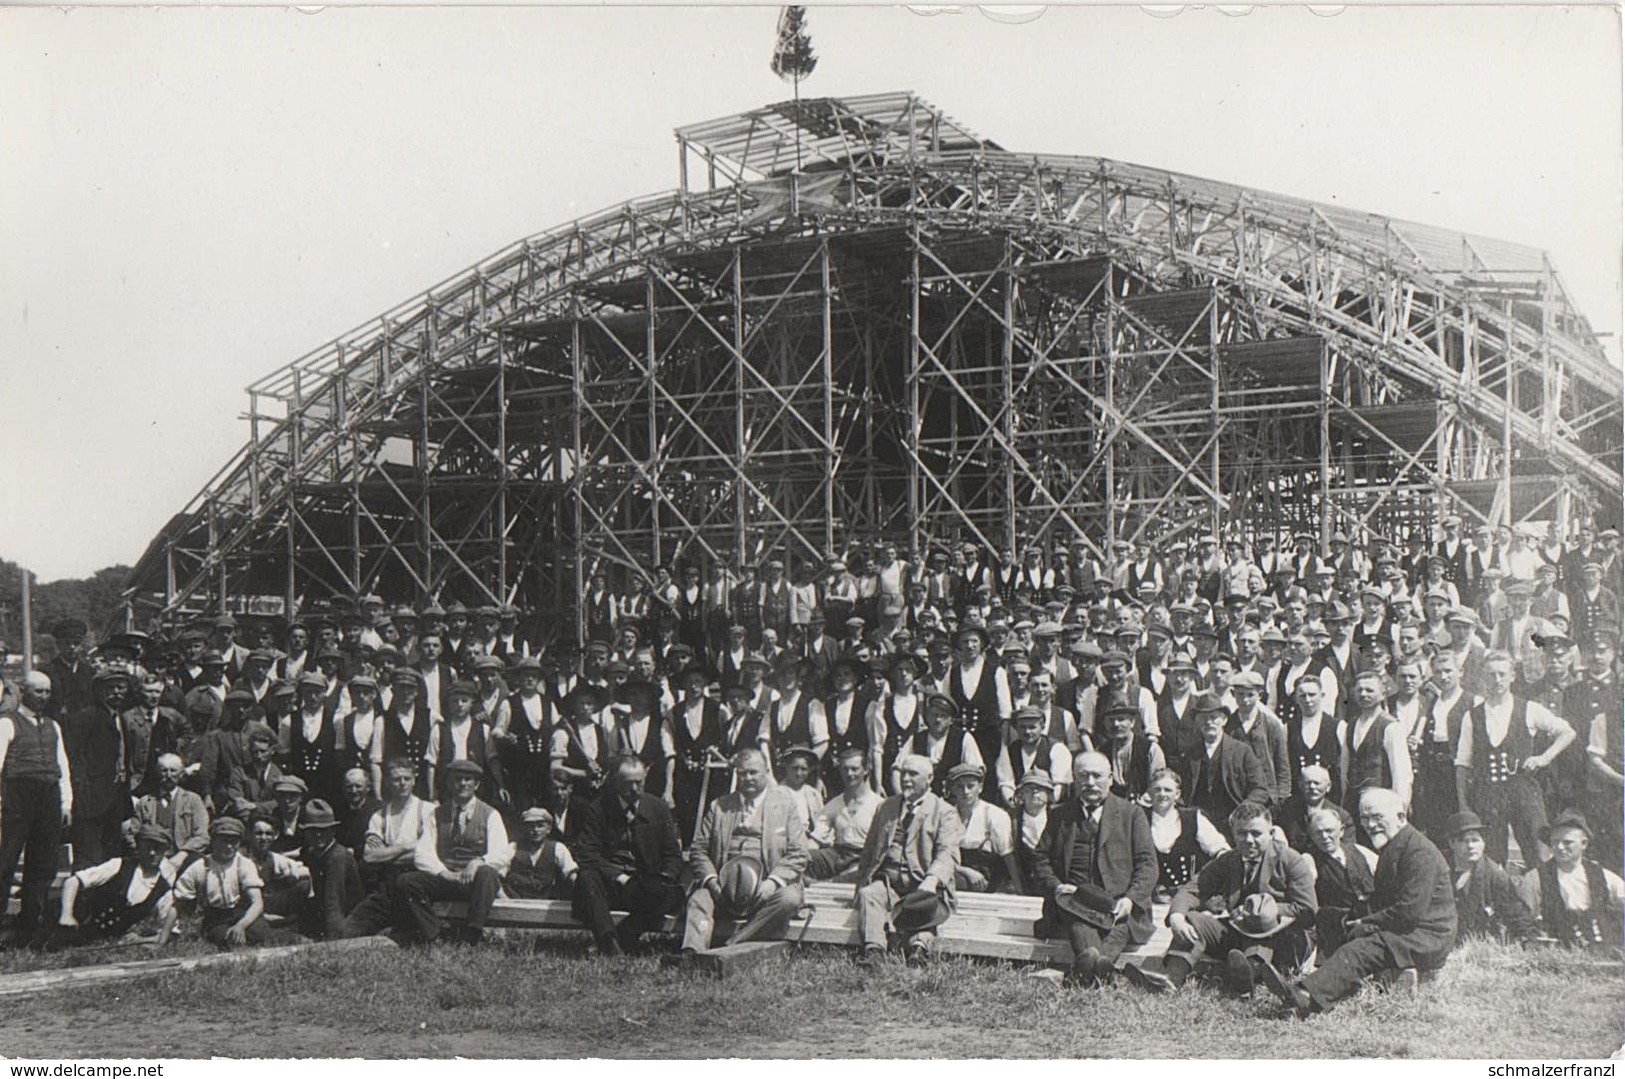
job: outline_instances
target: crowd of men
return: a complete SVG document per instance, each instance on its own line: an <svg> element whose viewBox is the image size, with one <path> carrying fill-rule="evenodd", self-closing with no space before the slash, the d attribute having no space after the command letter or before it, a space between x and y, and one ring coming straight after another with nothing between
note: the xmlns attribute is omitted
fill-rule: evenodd
<svg viewBox="0 0 1625 1079"><path fill-rule="evenodd" d="M1582 524L1569 540L1528 526L1471 531L1448 515L1402 544L1342 536L1147 542L1031 546L995 559L972 543L907 559L884 540L814 564L678 564L615 574L594 569L577 612L534 612L551 639L527 636L513 607L316 603L292 619L210 616L156 635L123 632L88 649L84 624L54 626L56 656L21 678L0 718L0 896L24 868L13 942L196 932L223 945L394 932L404 941L480 935L497 896L567 899L602 951L619 955L678 913L682 954L705 948L724 919L735 941L782 936L812 879L852 883L867 965L894 943L919 962L962 891L1022 892L1046 899L1040 931L1070 941L1076 980L1118 977L1121 952L1150 938L1154 905L1166 902L1174 942L1160 973L1120 970L1150 992L1177 987L1210 954L1242 992L1261 980L1301 1012L1329 1006L1370 973L1437 966L1460 932L1616 948L1621 936L1620 534ZM56 903L49 896L65 840L74 870ZM445 901L465 903L466 919L450 928L439 915Z"/></svg>

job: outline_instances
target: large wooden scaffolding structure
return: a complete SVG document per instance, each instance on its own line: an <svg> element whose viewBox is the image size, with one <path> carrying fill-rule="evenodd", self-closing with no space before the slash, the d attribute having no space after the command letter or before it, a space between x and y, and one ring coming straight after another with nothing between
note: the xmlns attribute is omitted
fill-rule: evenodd
<svg viewBox="0 0 1625 1079"><path fill-rule="evenodd" d="M1104 159L1005 152L909 93L783 103L678 131L680 186L521 241L249 387L249 440L151 544L130 580L130 600L161 614L379 592L396 598L507 602L564 613L592 564L643 574L672 559L752 561L770 551L819 560L852 539L890 536L914 552L935 541L968 539L998 551L1035 539L1087 544L1181 533L1411 533L1447 508L1487 523L1567 519L1577 511L1618 522L1621 490L1621 379L1542 251Z"/></svg>

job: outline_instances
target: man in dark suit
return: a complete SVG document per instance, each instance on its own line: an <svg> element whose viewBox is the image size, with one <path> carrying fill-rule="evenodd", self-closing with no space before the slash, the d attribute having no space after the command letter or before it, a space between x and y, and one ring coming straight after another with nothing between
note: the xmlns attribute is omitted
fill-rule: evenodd
<svg viewBox="0 0 1625 1079"><path fill-rule="evenodd" d="M1457 928L1457 914L1450 870L1445 858L1425 836L1406 822L1405 804L1396 791L1371 786L1360 794L1359 822L1379 852L1372 893L1361 915L1347 923L1349 940L1329 956L1319 969L1301 980L1288 981L1265 967L1265 982L1302 1017L1327 1009L1356 992L1363 978L1386 971L1430 969L1441 965L1453 945Z"/></svg>
<svg viewBox="0 0 1625 1079"><path fill-rule="evenodd" d="M1211 691L1196 697L1191 706L1200 727L1202 744L1194 759L1188 762L1185 788L1190 794L1190 803L1223 828L1234 810L1245 801L1268 806L1270 796L1261 765L1249 746L1224 733L1230 718L1230 707L1221 695Z"/></svg>
<svg viewBox="0 0 1625 1079"><path fill-rule="evenodd" d="M572 850L580 869L573 900L573 915L590 927L603 955L619 955L634 945L645 931L657 930L683 900L677 880L682 868L682 853L676 824L665 801L646 792L647 767L637 756L628 755L617 759L610 781L597 798L580 803ZM628 911L618 928L610 912L614 907Z"/></svg>
<svg viewBox="0 0 1625 1079"><path fill-rule="evenodd" d="M1483 822L1475 812L1463 811L1453 815L1447 824L1450 832L1450 859L1453 873L1459 935L1475 934L1516 941L1538 935L1539 927L1535 914L1526 904L1520 893L1517 880L1500 865L1487 856Z"/></svg>
<svg viewBox="0 0 1625 1079"><path fill-rule="evenodd" d="M1225 955L1226 982L1240 996L1251 992L1262 963L1289 969L1299 966L1309 953L1309 932L1314 926L1317 907L1314 866L1307 855L1297 852L1273 835L1273 821L1267 806L1245 801L1233 811L1228 823L1236 846L1218 855L1174 895L1167 918L1173 937L1160 974L1132 965L1124 968L1129 980L1152 991L1169 991L1185 983L1200 956L1210 951Z"/></svg>
<svg viewBox="0 0 1625 1079"><path fill-rule="evenodd" d="M74 793L74 814L69 830L76 868L98 865L120 851L120 824L129 815L130 799L126 780L124 727L122 717L127 701L129 676L122 669L110 668L97 675L95 683L96 702L68 716L62 723L63 742L70 762Z"/></svg>
<svg viewBox="0 0 1625 1079"><path fill-rule="evenodd" d="M1064 929L1073 952L1072 979L1097 985L1113 973L1116 959L1130 943L1141 944L1151 936L1152 893L1158 878L1158 860L1146 814L1136 805L1109 793L1112 774L1110 761L1102 754L1090 751L1078 753L1073 764L1076 797L1052 809L1033 855L1029 876L1037 893L1045 896L1044 922Z"/></svg>

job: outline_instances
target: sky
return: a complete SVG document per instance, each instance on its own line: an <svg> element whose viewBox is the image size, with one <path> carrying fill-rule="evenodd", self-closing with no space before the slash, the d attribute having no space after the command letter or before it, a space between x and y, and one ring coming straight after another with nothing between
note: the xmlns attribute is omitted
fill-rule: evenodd
<svg viewBox="0 0 1625 1079"><path fill-rule="evenodd" d="M0 8L0 554L50 581L137 559L149 541L248 439L244 386L522 237L678 182L673 128L788 98L790 89L767 70L778 8L62 8ZM975 8L811 8L808 21L819 63L803 94L821 96L912 89L1006 149L1106 156L1529 244L1549 250L1570 293L1618 358L1621 323L1621 35L1615 7L1456 7L1425 8L1029 9L1030 19Z"/></svg>

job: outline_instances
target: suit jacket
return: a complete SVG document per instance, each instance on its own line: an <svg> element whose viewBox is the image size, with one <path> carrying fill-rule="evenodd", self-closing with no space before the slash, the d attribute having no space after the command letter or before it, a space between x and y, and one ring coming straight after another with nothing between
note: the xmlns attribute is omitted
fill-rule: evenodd
<svg viewBox="0 0 1625 1079"><path fill-rule="evenodd" d="M74 816L93 817L127 804L128 789L121 789L119 773L119 752L120 732L119 717L100 704L95 704L68 717L61 723L65 749L68 756L74 795Z"/></svg>
<svg viewBox="0 0 1625 1079"><path fill-rule="evenodd" d="M1131 939L1137 944L1150 939L1152 894L1159 875L1158 860L1146 814L1139 806L1110 794L1103 803L1096 844L1101 887L1113 897L1128 897L1134 905L1128 920ZM1029 876L1039 894L1046 896L1046 912L1053 918L1051 897L1059 886L1068 882L1075 839L1082 812L1082 802L1074 797L1050 809L1046 826L1033 855Z"/></svg>
<svg viewBox="0 0 1625 1079"><path fill-rule="evenodd" d="M251 762L245 762L233 768L224 785L213 796L217 815L230 815L246 821L256 808L271 809L274 805L273 785L284 774L274 761L268 762L264 776L258 775Z"/></svg>
<svg viewBox="0 0 1625 1079"><path fill-rule="evenodd" d="M1251 748L1260 764L1272 804L1278 807L1284 804L1291 795L1293 777L1288 753L1286 730L1281 720L1261 704L1258 710L1258 716L1250 732L1245 735L1241 733L1239 721L1233 717L1226 729L1227 734Z"/></svg>
<svg viewBox="0 0 1625 1079"><path fill-rule="evenodd" d="M1376 927L1395 967L1431 966L1442 960L1453 944L1457 928L1457 916L1451 871L1443 855L1421 832L1406 824L1381 848L1374 874L1374 890L1361 920Z"/></svg>
<svg viewBox="0 0 1625 1079"><path fill-rule="evenodd" d="M1495 935L1502 926L1510 938L1516 940L1538 935L1539 921L1524 900L1517 881L1503 867L1484 856L1471 868L1464 885L1456 887L1455 896L1459 932Z"/></svg>
<svg viewBox="0 0 1625 1079"><path fill-rule="evenodd" d="M76 667L70 667L65 657L57 655L41 669L51 680L51 697L43 713L52 718L59 719L76 714L92 706L95 702L93 689L94 683L94 669L88 659L81 659Z"/></svg>
<svg viewBox="0 0 1625 1079"><path fill-rule="evenodd" d="M923 796L903 842L904 859L912 876L923 879L928 876L935 878L952 906L955 902L954 891L955 872L960 863L960 843L963 836L963 825L956 810L950 804L929 791ZM900 794L885 799L875 811L858 865L857 886L859 890L879 874L902 817L904 799Z"/></svg>
<svg viewBox="0 0 1625 1079"><path fill-rule="evenodd" d="M783 788L775 786L763 792L761 804L763 861L764 873L787 885L798 880L806 868L809 856L805 815L796 800ZM733 832L744 820L745 798L735 790L720 797L710 805L695 834L689 856L697 887L718 873L718 869L726 860Z"/></svg>
<svg viewBox="0 0 1625 1079"><path fill-rule="evenodd" d="M614 872L608 856L627 842L636 862L635 877L675 884L682 870L683 857L677 828L669 808L662 799L647 793L640 795L633 818L629 823L618 796L608 787L595 798L578 801L572 852L583 871Z"/></svg>
<svg viewBox="0 0 1625 1079"><path fill-rule="evenodd" d="M1270 804L1270 793L1266 784L1263 770L1250 747L1225 734L1211 760L1206 756L1205 747L1199 747L1196 756L1186 764L1185 786L1190 804L1202 809L1214 823L1228 834L1228 814L1243 801L1252 801L1261 805ZM1212 780L1211 786L1206 781L1210 776Z"/></svg>
<svg viewBox="0 0 1625 1079"><path fill-rule="evenodd" d="M172 820L170 826L171 841L174 851L202 853L208 850L210 817L201 797L189 790L178 788L171 797ZM162 826L158 795L146 795L135 802L133 816L127 826L132 835L140 825L152 823Z"/></svg>
<svg viewBox="0 0 1625 1079"><path fill-rule="evenodd" d="M1256 889L1246 888L1242 856L1233 849L1216 856L1191 880L1182 885L1171 900L1169 914L1186 913L1199 909L1215 915L1233 911L1247 894L1258 891L1275 897L1283 921L1293 923L1306 930L1313 927L1317 908L1315 871L1312 858L1272 839L1263 847Z"/></svg>
<svg viewBox="0 0 1625 1079"><path fill-rule="evenodd" d="M155 758L152 748L152 737L155 724L144 707L135 707L124 712L122 718L124 724L129 791L132 798L148 792L150 766ZM174 710L160 706L157 710L159 717ZM167 722L171 725L181 722L181 717L173 716Z"/></svg>

